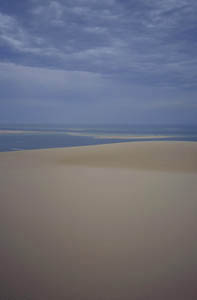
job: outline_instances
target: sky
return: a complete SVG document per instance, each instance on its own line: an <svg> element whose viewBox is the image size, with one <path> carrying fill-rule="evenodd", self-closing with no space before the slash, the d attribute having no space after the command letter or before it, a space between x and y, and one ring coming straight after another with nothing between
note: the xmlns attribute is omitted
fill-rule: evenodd
<svg viewBox="0 0 197 300"><path fill-rule="evenodd" d="M55 1L45 0L0 0L0 122L11 123L147 123L185 124L197 123L197 0L59 0Z"/></svg>

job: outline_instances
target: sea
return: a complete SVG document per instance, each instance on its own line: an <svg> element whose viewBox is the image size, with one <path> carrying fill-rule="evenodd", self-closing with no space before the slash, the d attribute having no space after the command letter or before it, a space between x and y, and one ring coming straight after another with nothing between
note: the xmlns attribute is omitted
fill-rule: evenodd
<svg viewBox="0 0 197 300"><path fill-rule="evenodd" d="M111 124L93 125L89 124L85 125L77 124L31 124L0 124L0 152L50 148L83 146L90 145L107 144L112 143L144 141L188 141L197 142L197 125L182 125L178 124L174 125L156 124L158 125L142 124L138 125L134 124Z"/></svg>

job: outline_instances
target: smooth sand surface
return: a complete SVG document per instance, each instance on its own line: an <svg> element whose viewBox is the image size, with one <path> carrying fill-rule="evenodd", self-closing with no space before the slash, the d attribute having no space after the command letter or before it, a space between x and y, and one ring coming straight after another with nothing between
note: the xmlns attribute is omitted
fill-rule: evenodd
<svg viewBox="0 0 197 300"><path fill-rule="evenodd" d="M92 137L98 139L118 139L122 140L135 139L148 139L146 140L152 139L150 140L154 139L169 138L174 136L170 135L132 135L120 134L122 135L113 134L109 135L109 134L89 133L85 133L80 131L68 131L67 134L74 136L81 136Z"/></svg>
<svg viewBox="0 0 197 300"><path fill-rule="evenodd" d="M197 172L197 143L173 142L140 142L97 146L0 153L0 235L1 239L0 254L0 299L25 299L46 300L58 299L81 300L186 300L193 300L197 298Z"/></svg>

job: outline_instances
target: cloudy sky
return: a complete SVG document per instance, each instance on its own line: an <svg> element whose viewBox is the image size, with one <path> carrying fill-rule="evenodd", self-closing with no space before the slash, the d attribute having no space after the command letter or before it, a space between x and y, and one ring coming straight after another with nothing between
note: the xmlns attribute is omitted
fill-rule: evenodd
<svg viewBox="0 0 197 300"><path fill-rule="evenodd" d="M55 1L45 0L0 0L0 122L87 123L197 123L197 0L59 0Z"/></svg>

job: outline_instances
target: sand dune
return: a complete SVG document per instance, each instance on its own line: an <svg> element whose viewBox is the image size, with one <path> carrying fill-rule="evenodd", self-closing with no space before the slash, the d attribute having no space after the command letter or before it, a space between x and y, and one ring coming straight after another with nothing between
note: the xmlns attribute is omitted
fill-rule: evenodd
<svg viewBox="0 0 197 300"><path fill-rule="evenodd" d="M136 143L121 143L88 147L77 147L67 151L65 157L62 152L62 158L58 157L61 163L68 165L79 165L95 167L114 167L134 169L155 170L163 171L190 172L197 172L197 143L171 142L152 142L140 143L134 142Z"/></svg>
<svg viewBox="0 0 197 300"><path fill-rule="evenodd" d="M142 300L149 299L154 300L194 300L197 296L196 280L197 268L196 262L197 244L196 240L197 200L197 143L171 142L141 142L97 146L0 153L0 215L1 225L0 230L1 240L0 257L1 273L0 278L2 299L56 299L87 300L91 299Z"/></svg>

